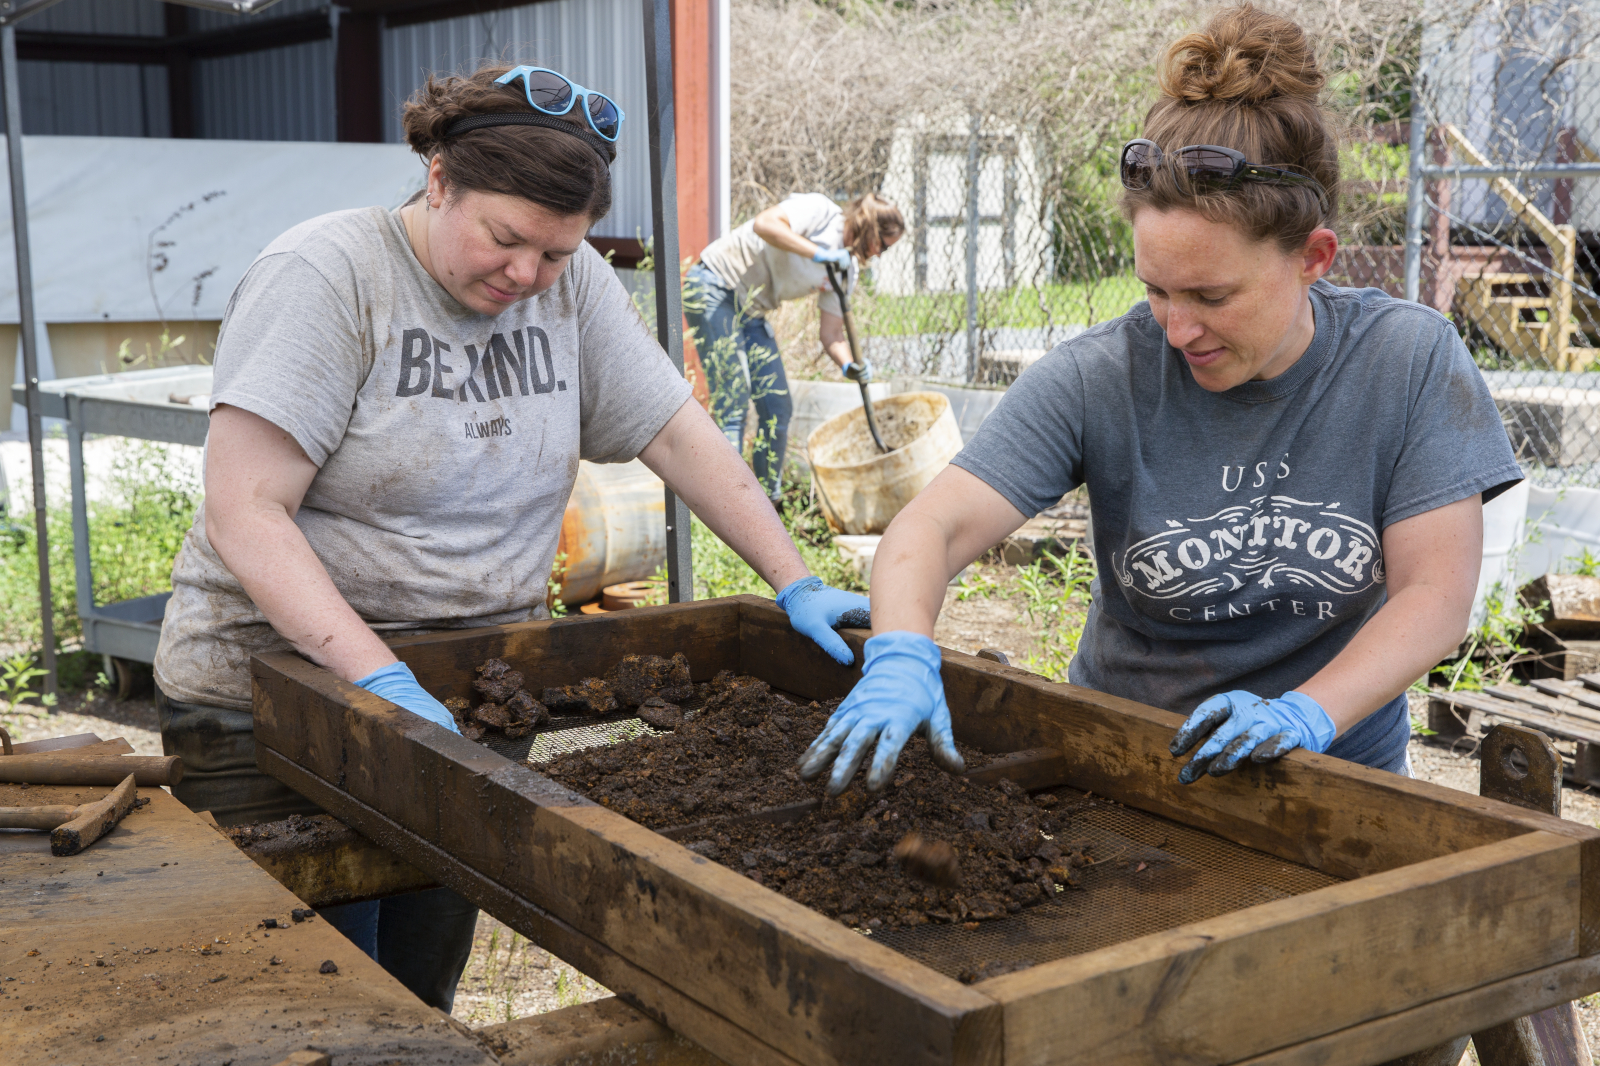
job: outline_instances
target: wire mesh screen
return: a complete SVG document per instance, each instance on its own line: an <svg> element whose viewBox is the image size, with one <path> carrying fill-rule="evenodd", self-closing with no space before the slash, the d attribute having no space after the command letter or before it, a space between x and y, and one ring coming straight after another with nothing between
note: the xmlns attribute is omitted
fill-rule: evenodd
<svg viewBox="0 0 1600 1066"><path fill-rule="evenodd" d="M1103 948L1154 933L1338 884L1339 878L1237 844L1177 822L1063 788L1057 790L1072 821L1056 838L1063 843L1087 843L1093 864L1081 872L1081 885L1061 892L1054 899L1000 921L963 924L930 924L875 934L873 938L951 977L972 980Z"/></svg>
<svg viewBox="0 0 1600 1066"><path fill-rule="evenodd" d="M1411 190L1412 234L1422 249L1416 297L1452 318L1487 379L1520 460L1534 481L1549 486L1600 486L1600 186L1600 65L1600 4L1561 2L1462 6L1425 26L1414 110L1424 154ZM1361 248L1374 259L1395 258L1401 249ZM1453 167L1476 168L1470 175L1452 173Z"/></svg>

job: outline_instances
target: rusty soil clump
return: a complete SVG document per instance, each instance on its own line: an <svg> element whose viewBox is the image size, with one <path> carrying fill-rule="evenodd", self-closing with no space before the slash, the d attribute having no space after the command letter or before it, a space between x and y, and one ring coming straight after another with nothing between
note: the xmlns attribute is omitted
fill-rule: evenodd
<svg viewBox="0 0 1600 1066"><path fill-rule="evenodd" d="M444 701L465 738L478 741L493 730L513 739L524 737L550 722L553 716L600 715L641 708L640 717L663 729L682 719L681 709L669 701L689 699L696 694L686 658L680 653L670 659L646 655L626 655L604 679L586 678L574 685L545 688L537 700L524 686L525 676L501 659L489 659L477 668L473 686L483 699L476 705L459 696Z"/></svg>
<svg viewBox="0 0 1600 1066"><path fill-rule="evenodd" d="M824 781L800 782L795 767L800 755L823 728L837 701L801 705L771 691L763 681L725 672L699 690L705 706L681 719L674 732L562 756L538 769L622 815L655 829L688 828L674 835L693 851L853 927L874 930L999 918L1046 901L1077 882L1078 870L1089 863L1085 847L1061 838L1068 819L1054 813L1055 796L1032 797L1010 780L991 786L950 776L936 766L920 736L906 745L893 784L880 794L867 793L857 784L839 798L824 798ZM787 822L740 820L740 816L810 801L818 805ZM988 757L962 746L969 768L981 765Z"/></svg>

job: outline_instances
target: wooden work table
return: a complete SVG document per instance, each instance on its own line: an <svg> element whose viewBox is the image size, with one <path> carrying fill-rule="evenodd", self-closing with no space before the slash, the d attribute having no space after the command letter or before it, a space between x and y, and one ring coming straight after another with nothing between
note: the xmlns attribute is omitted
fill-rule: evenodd
<svg viewBox="0 0 1600 1066"><path fill-rule="evenodd" d="M314 917L296 924L290 916L303 903L204 821L160 788L141 789L138 795L151 800L88 850L71 858L52 858L47 833L0 832L0 1054L6 1065L149 1062L169 1066L271 1066L309 1046L329 1053L338 1065L362 1063L491 1064L497 1060L453 1021L425 1005L323 920ZM99 798L109 789L0 785L0 806L79 803ZM271 917L287 928L265 929L260 924ZM338 973L320 973L325 960L334 963Z"/></svg>

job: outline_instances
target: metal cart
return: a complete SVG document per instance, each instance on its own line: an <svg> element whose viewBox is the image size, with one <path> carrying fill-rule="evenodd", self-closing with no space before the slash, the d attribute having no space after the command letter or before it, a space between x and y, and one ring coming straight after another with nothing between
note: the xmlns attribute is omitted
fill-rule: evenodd
<svg viewBox="0 0 1600 1066"><path fill-rule="evenodd" d="M107 677L115 677L119 690L127 688L129 673L123 662L153 663L169 592L115 603L95 604L92 580L83 442L87 433L200 446L205 443L209 422L206 399L212 390L211 366L182 366L55 380L39 383L42 416L66 421L71 492L77 610L82 621L84 649L105 656ZM14 402L25 403L24 387L13 386Z"/></svg>

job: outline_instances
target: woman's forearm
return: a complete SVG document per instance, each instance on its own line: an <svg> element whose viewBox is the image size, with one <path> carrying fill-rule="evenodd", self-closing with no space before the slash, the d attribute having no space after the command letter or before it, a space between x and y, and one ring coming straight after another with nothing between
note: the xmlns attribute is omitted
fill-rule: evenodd
<svg viewBox="0 0 1600 1066"><path fill-rule="evenodd" d="M394 654L345 601L301 531L283 508L266 502L212 512L212 501L207 502L207 534L213 548L275 630L302 655L351 682L397 660Z"/></svg>
<svg viewBox="0 0 1600 1066"><path fill-rule="evenodd" d="M1366 623L1339 655L1297 690L1317 701L1333 720L1341 734L1373 712L1387 704L1456 649L1465 629L1456 604L1434 587L1419 584L1399 591Z"/></svg>
<svg viewBox="0 0 1600 1066"><path fill-rule="evenodd" d="M902 511L885 534L873 558L871 590L873 629L875 633L909 631L932 637L950 577L961 569L950 570L949 543L941 524L928 516Z"/></svg>
<svg viewBox="0 0 1600 1066"><path fill-rule="evenodd" d="M753 231L763 240L776 248L796 254L809 259L817 252L819 246L793 230L786 214L779 205L759 213L752 222Z"/></svg>
<svg viewBox="0 0 1600 1066"><path fill-rule="evenodd" d="M952 465L943 471L894 518L879 545L873 560L871 589L873 632L913 631L931 638L950 578L1022 525L1026 517L992 487L966 470Z"/></svg>
<svg viewBox="0 0 1600 1066"><path fill-rule="evenodd" d="M1382 547L1388 570L1389 601L1361 628L1347 646L1317 674L1297 689L1320 704L1342 733L1392 699L1454 651L1465 634L1477 584L1482 555L1482 503L1475 495L1396 523L1383 530Z"/></svg>

